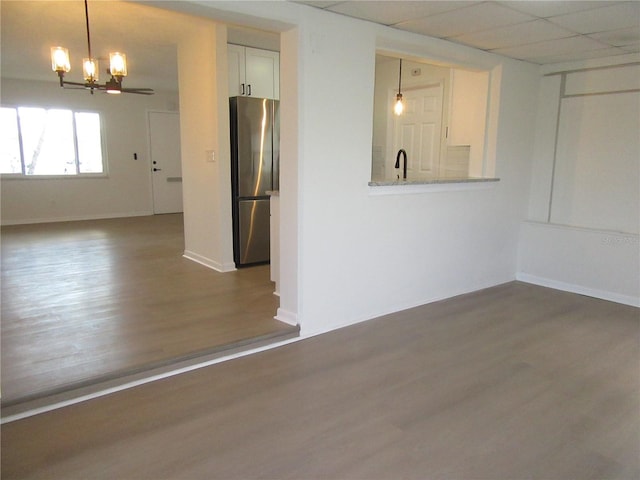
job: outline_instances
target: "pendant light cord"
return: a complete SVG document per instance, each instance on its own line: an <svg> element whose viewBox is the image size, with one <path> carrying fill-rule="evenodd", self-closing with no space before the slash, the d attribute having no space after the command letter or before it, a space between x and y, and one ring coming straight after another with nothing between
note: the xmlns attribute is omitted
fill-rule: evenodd
<svg viewBox="0 0 640 480"><path fill-rule="evenodd" d="M401 85L402 67L402 60L400 57L399 62L400 60L399 69L399 79L398 94L402 93L401 92ZM85 1L86 3L86 0Z"/></svg>
<svg viewBox="0 0 640 480"><path fill-rule="evenodd" d="M86 27L87 34L88 52L89 59L93 59L91 51L90 32L89 28L89 24L88 5L87 0L84 0L85 9Z"/></svg>

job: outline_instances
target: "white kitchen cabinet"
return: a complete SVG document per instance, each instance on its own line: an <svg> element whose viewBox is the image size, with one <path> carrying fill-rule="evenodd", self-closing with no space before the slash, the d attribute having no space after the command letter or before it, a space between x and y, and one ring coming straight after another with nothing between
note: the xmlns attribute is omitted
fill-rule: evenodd
<svg viewBox="0 0 640 480"><path fill-rule="evenodd" d="M489 81L489 72L481 71L477 72L459 69L451 69L451 90L449 108L449 116L447 142L447 149L448 153L458 152L453 156L457 156L461 153L456 148L464 146L468 147L468 176L483 176L485 134L486 128L487 108Z"/></svg>
<svg viewBox="0 0 640 480"><path fill-rule="evenodd" d="M232 44L228 44L229 88L229 96L251 96L260 98L279 99L279 52L270 51Z"/></svg>
<svg viewBox="0 0 640 480"><path fill-rule="evenodd" d="M488 72L477 72L459 69L451 69L450 92L448 135L448 145L471 145L480 138L484 137L488 90L489 81Z"/></svg>

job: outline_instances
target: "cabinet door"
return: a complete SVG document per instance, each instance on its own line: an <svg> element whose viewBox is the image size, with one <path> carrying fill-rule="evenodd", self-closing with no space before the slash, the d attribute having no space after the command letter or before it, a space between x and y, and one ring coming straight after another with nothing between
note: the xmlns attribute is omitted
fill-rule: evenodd
<svg viewBox="0 0 640 480"><path fill-rule="evenodd" d="M247 93L243 90L242 85L245 84L245 47L229 44L228 47L228 67L229 76L228 81L229 97L239 96Z"/></svg>
<svg viewBox="0 0 640 480"><path fill-rule="evenodd" d="M246 47L245 52L245 75L247 94L251 96L260 98L279 99L279 52L274 52Z"/></svg>

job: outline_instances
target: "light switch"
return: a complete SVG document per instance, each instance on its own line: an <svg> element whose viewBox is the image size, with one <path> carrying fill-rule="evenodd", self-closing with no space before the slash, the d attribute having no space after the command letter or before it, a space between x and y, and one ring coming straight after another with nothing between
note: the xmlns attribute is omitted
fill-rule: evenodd
<svg viewBox="0 0 640 480"><path fill-rule="evenodd" d="M211 163L215 163L215 154L214 150L207 150L206 153L206 162Z"/></svg>

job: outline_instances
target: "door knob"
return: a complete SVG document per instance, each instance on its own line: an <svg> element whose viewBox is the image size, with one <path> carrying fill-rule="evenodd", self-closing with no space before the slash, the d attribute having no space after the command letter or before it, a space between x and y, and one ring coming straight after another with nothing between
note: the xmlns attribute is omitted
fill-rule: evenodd
<svg viewBox="0 0 640 480"><path fill-rule="evenodd" d="M156 171L160 171L163 169L157 168L154 167L153 169L154 173Z"/></svg>

